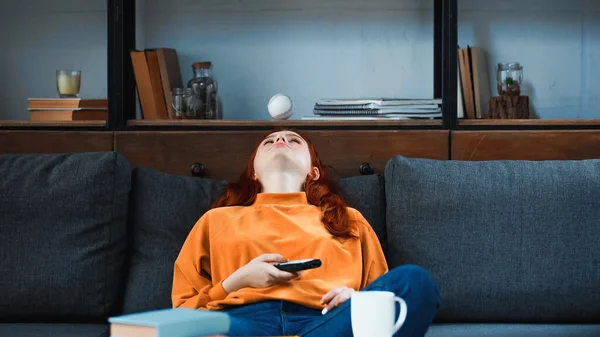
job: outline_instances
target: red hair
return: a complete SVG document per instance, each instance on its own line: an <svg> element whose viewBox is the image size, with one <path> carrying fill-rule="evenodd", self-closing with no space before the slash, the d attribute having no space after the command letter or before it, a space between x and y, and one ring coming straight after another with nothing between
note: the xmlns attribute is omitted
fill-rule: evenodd
<svg viewBox="0 0 600 337"><path fill-rule="evenodd" d="M307 138L295 130L283 129L277 129L268 133L258 142L250 156L246 168L241 174L236 182L229 183L225 191L211 206L211 208L230 206L248 206L253 204L257 194L261 192L262 186L258 180L254 179L254 161L258 148L263 140L274 132L281 131L291 131L295 132L306 141L311 158L312 167L318 167L320 175L316 181L307 176L304 185L304 189L308 202L321 208L322 212L322 216L321 220L329 232L334 236L340 238L356 238L350 226L347 205L339 193L336 184L330 180L318 154L312 142Z"/></svg>

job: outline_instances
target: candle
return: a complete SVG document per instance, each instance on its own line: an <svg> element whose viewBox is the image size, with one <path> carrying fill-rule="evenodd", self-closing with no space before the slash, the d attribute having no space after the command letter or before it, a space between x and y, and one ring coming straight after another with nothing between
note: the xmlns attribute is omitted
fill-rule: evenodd
<svg viewBox="0 0 600 337"><path fill-rule="evenodd" d="M77 70L57 70L57 85L59 96L62 98L78 98L79 96L81 77L81 71Z"/></svg>

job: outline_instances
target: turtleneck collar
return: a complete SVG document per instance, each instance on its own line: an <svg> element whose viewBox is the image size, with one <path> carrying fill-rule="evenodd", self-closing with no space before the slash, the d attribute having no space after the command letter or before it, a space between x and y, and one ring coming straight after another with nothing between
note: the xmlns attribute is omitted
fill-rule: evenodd
<svg viewBox="0 0 600 337"><path fill-rule="evenodd" d="M308 204L307 198L305 192L290 192L288 193L258 193L254 202L254 205L268 204L289 205Z"/></svg>

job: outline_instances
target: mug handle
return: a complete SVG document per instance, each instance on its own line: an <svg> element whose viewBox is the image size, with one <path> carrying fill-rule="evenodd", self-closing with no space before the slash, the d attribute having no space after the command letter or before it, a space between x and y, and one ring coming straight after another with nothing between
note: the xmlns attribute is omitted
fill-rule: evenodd
<svg viewBox="0 0 600 337"><path fill-rule="evenodd" d="M397 302L400 306L400 310L398 319L397 319L393 328L394 330L393 334L394 334L398 331L405 321L407 314L407 306L405 302L402 298L398 297L395 297L395 302Z"/></svg>

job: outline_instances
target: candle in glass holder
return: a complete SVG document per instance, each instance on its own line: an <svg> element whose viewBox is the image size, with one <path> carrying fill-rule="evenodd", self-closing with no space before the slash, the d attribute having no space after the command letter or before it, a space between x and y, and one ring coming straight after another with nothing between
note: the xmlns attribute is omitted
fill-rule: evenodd
<svg viewBox="0 0 600 337"><path fill-rule="evenodd" d="M81 70L57 70L57 87L60 98L79 98L79 94L81 82Z"/></svg>

